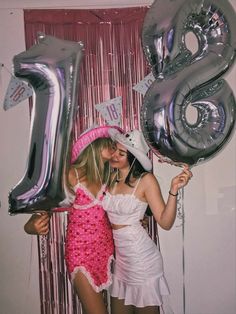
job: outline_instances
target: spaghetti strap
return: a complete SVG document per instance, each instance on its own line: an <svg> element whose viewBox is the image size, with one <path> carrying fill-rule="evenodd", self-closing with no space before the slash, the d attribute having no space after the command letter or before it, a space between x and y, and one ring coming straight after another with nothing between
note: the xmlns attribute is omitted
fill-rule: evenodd
<svg viewBox="0 0 236 314"><path fill-rule="evenodd" d="M133 195L134 195L136 191L141 179L142 179L143 175L144 175L148 172L143 172L145 173L142 173L138 180L138 181L136 185L132 194Z"/></svg>
<svg viewBox="0 0 236 314"><path fill-rule="evenodd" d="M132 194L133 195L134 195L136 191L142 177L143 176L140 176L136 185Z"/></svg>

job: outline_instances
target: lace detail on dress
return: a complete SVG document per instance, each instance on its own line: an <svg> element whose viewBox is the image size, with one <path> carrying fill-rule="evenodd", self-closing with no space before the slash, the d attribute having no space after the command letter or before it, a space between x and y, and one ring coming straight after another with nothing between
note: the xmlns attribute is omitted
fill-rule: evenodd
<svg viewBox="0 0 236 314"><path fill-rule="evenodd" d="M65 257L68 271L71 275L72 280L75 276L76 272L80 271L84 274L95 291L100 291L111 284L111 279L110 266L113 255L114 247L111 227L107 216L102 206L101 201L103 198L106 187L102 186L96 197L89 192L83 185L77 185L76 195L74 203L69 212L66 237L65 242Z"/></svg>
<svg viewBox="0 0 236 314"><path fill-rule="evenodd" d="M97 194L96 197L88 190L88 188L79 182L74 186L74 189L75 193L76 193L78 189L84 190L83 191L91 200L96 199L100 200L106 190L106 185L102 185L101 188Z"/></svg>
<svg viewBox="0 0 236 314"><path fill-rule="evenodd" d="M111 285L112 281L111 265L113 260L114 260L114 256L112 255L111 255L108 260L107 267L107 271L108 277L107 281L98 286L95 284L93 279L90 274L86 269L84 266L77 266L71 274L71 278L72 282L73 282L78 271L81 271L86 277L93 288L97 293L103 290L108 288Z"/></svg>
<svg viewBox="0 0 236 314"><path fill-rule="evenodd" d="M98 205L99 206L103 205L101 204L102 200L105 194L106 187L103 184L96 196L96 197L83 185L80 183L78 183L74 188L76 195L73 206L74 209L84 210Z"/></svg>

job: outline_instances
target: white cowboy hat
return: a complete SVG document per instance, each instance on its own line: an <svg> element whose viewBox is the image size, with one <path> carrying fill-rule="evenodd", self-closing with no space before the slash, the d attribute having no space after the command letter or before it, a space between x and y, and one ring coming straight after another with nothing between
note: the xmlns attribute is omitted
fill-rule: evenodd
<svg viewBox="0 0 236 314"><path fill-rule="evenodd" d="M108 132L111 138L115 141L123 145L140 163L146 171L150 171L152 168L152 164L150 160L147 155L150 149L149 148L146 142L142 133L138 130L133 130L124 134L121 134L118 130L114 129L109 129Z"/></svg>

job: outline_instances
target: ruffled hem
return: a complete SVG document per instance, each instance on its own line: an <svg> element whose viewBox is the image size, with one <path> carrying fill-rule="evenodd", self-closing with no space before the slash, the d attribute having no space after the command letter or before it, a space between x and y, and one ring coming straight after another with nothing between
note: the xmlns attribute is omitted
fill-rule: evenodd
<svg viewBox="0 0 236 314"><path fill-rule="evenodd" d="M164 276L157 278L147 279L145 283L141 285L133 284L128 284L124 282L113 276L113 281L112 285L109 290L111 296L116 297L119 299L123 299L125 305L133 305L137 307L156 306L161 306L163 303L162 297L170 294L167 282Z"/></svg>
<svg viewBox="0 0 236 314"><path fill-rule="evenodd" d="M89 272L87 271L85 266L81 266L75 267L72 273L71 274L71 281L73 282L75 278L77 272L80 271L84 274L93 288L97 293L103 290L108 288L111 284L112 283L111 264L114 258L113 255L111 255L108 260L107 268L108 280L104 283L98 286L95 284L94 280Z"/></svg>

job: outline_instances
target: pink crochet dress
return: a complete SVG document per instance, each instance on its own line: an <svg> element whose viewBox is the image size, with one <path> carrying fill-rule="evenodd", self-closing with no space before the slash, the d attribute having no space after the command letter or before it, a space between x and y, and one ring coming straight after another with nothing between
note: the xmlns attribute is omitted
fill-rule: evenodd
<svg viewBox="0 0 236 314"><path fill-rule="evenodd" d="M75 199L72 208L69 209L65 248L65 259L72 281L79 270L85 275L96 292L98 292L108 287L111 283L111 264L113 257L114 246L111 227L107 215L102 206L101 203L105 194L106 188L104 184L96 197L87 190L82 184L78 183L75 187Z"/></svg>

